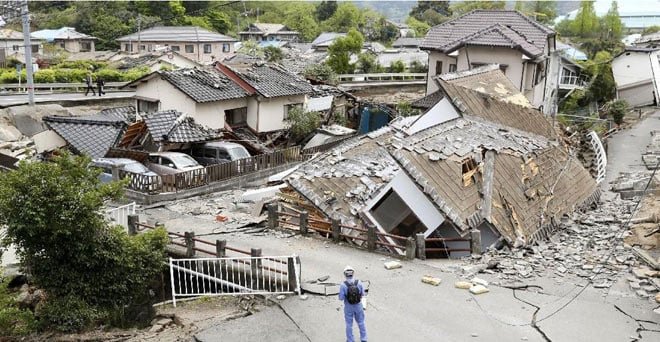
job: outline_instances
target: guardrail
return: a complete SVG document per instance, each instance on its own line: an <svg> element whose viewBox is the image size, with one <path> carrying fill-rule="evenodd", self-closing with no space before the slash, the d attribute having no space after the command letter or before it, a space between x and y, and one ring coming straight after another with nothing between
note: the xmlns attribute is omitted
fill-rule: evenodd
<svg viewBox="0 0 660 342"><path fill-rule="evenodd" d="M87 87L86 83L35 83L33 86L35 91L40 90L47 90L53 92L56 90L67 90L75 92L84 91ZM14 82L13 84L0 84L0 90L4 89L13 91L18 92L27 92L27 84L23 83L19 84ZM114 91L127 84L129 82L106 82L104 86L104 90ZM96 85L94 85L94 89L96 90Z"/></svg>
<svg viewBox="0 0 660 342"><path fill-rule="evenodd" d="M426 81L427 73L373 73L371 74L344 74L338 75L339 83L362 83L392 81Z"/></svg>

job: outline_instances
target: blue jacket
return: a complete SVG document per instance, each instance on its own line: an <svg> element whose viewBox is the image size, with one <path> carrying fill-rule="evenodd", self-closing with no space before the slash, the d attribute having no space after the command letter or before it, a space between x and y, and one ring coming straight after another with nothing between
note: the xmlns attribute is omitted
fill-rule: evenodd
<svg viewBox="0 0 660 342"><path fill-rule="evenodd" d="M360 303L356 304L352 304L348 303L347 296L347 292L348 288L345 282L342 282L340 286L340 290L338 296L339 300L343 300L345 305L359 305ZM365 297L365 293L363 285L359 280L355 279L355 281L351 276L350 278L346 278L346 280L350 283L354 283L352 282L357 281L357 285L361 295Z"/></svg>

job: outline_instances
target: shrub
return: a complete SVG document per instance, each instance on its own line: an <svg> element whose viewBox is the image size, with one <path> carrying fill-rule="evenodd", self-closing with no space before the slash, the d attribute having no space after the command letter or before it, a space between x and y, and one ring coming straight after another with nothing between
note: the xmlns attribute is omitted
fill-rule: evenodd
<svg viewBox="0 0 660 342"><path fill-rule="evenodd" d="M308 79L324 82L330 84L335 84L339 81L337 75L333 69L328 65L324 63L318 64L313 64L309 66L304 70L303 75Z"/></svg>
<svg viewBox="0 0 660 342"><path fill-rule="evenodd" d="M56 78L55 77L55 70L51 69L41 69L34 74L34 82L37 83L54 83Z"/></svg>
<svg viewBox="0 0 660 342"><path fill-rule="evenodd" d="M88 71L83 69L61 69L57 68L53 69L55 73L55 82L60 83L77 83L84 82L86 76Z"/></svg>
<svg viewBox="0 0 660 342"><path fill-rule="evenodd" d="M420 110L413 108L409 102L405 101L400 101L402 102L397 103L396 108L397 112L402 116L406 117L408 116L412 116L420 114Z"/></svg>
<svg viewBox="0 0 660 342"><path fill-rule="evenodd" d="M137 68L133 68L123 73L121 81L123 81L130 82L140 78L145 75L149 73L150 73L150 69L147 67L139 67Z"/></svg>
<svg viewBox="0 0 660 342"><path fill-rule="evenodd" d="M107 62L98 61L90 60L79 60L77 61L64 61L58 64L53 66L53 68L70 69L96 70L97 69L104 68L107 66Z"/></svg>
<svg viewBox="0 0 660 342"><path fill-rule="evenodd" d="M105 82L114 82L123 81L124 75L119 71L115 69L101 69L94 73L95 78L96 77L102 77Z"/></svg>
<svg viewBox="0 0 660 342"><path fill-rule="evenodd" d="M5 338L11 338L28 334L33 331L36 327L34 316L32 312L28 310L18 308L13 295L8 291L7 286L9 279L4 279L0 284L0 339ZM2 271L0 268L0 275Z"/></svg>
<svg viewBox="0 0 660 342"><path fill-rule="evenodd" d="M85 301L78 297L73 295L69 295L61 298L50 298L39 311L38 316L39 327L41 331L50 330L54 330L67 333L81 331L91 327L93 323L100 319L102 315L100 311L86 303Z"/></svg>
<svg viewBox="0 0 660 342"><path fill-rule="evenodd" d="M291 124L290 129L294 139L298 140L306 136L312 132L320 126L321 118L320 113L316 112L306 112L301 108L293 108L289 113L288 119Z"/></svg>
<svg viewBox="0 0 660 342"><path fill-rule="evenodd" d="M414 61L412 61L410 65L410 72L415 73L424 73L428 72L428 66L416 60Z"/></svg>
<svg viewBox="0 0 660 342"><path fill-rule="evenodd" d="M404 72L406 68L404 62L400 60L395 60L397 61L392 62L389 68L391 73L400 73Z"/></svg>
<svg viewBox="0 0 660 342"><path fill-rule="evenodd" d="M625 115L628 110L628 103L624 100L615 100L607 103L607 115L611 117L616 124L619 125L623 123L623 119Z"/></svg>

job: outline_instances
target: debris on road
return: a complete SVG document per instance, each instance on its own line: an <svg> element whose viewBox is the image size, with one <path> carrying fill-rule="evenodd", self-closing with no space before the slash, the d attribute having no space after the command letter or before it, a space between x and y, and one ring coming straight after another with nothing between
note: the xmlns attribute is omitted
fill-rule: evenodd
<svg viewBox="0 0 660 342"><path fill-rule="evenodd" d="M426 275L422 277L421 281L424 283L429 284L434 286L438 286L441 282L441 279L430 275Z"/></svg>
<svg viewBox="0 0 660 342"><path fill-rule="evenodd" d="M474 285L470 282L464 281L458 281L454 283L455 288L468 290L469 289Z"/></svg>
<svg viewBox="0 0 660 342"><path fill-rule="evenodd" d="M384 265L385 269L390 270L395 269L402 268L402 264L396 261L388 261L390 262L385 262Z"/></svg>
<svg viewBox="0 0 660 342"><path fill-rule="evenodd" d="M470 293L478 295L481 294L489 292L489 289L482 285L475 285L471 287L470 286L469 292L470 290Z"/></svg>

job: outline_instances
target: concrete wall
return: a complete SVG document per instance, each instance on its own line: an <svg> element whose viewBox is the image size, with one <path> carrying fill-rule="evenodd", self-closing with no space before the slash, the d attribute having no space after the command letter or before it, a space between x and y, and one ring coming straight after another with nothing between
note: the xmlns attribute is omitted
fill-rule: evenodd
<svg viewBox="0 0 660 342"><path fill-rule="evenodd" d="M139 84L136 90L136 96L159 99L159 111L168 110L173 109L194 117L196 110L196 102L166 81L157 76L145 82Z"/></svg>
<svg viewBox="0 0 660 342"><path fill-rule="evenodd" d="M455 57L448 56L443 53L435 51L430 51L429 53L427 78L427 82L426 95L430 94L438 90L439 88L436 83L431 78L437 75L449 72L449 64L456 64L457 62ZM436 70L436 61L442 61L443 63L441 71Z"/></svg>
<svg viewBox="0 0 660 342"><path fill-rule="evenodd" d="M93 52L94 50L95 52L95 45L94 40L89 39L91 40L84 39L86 40L81 40L75 39L77 40L56 40L55 43L56 45L61 47L63 42L64 46L65 47L63 47L66 51L75 53L80 52L82 51L81 47L81 43L84 42L89 42L91 46L89 51Z"/></svg>
<svg viewBox="0 0 660 342"><path fill-rule="evenodd" d="M140 53L153 51L158 48L162 48L166 46L173 47L179 46L179 51L175 51L185 57L203 64L208 64L212 62L222 60L224 56L235 52L234 49L234 42L222 42L200 43L191 42L169 41L141 41L140 45L144 46L145 50L139 50L137 41L130 42L121 42L120 50L123 52L131 52L130 49L127 49L127 45L132 45L132 53ZM204 51L204 44L211 44L211 53L205 53ZM185 45L194 45L194 51L190 53L186 52ZM227 52L223 52L223 44L227 44L228 50Z"/></svg>
<svg viewBox="0 0 660 342"><path fill-rule="evenodd" d="M226 122L225 110L228 110L247 106L247 98L242 98L236 99L207 103L197 103L195 112L189 114L194 117L196 122L214 129L224 128L225 120Z"/></svg>
<svg viewBox="0 0 660 342"><path fill-rule="evenodd" d="M14 54L18 53L23 54L25 53L24 46L24 40L0 40L0 49L5 49L5 56L8 57ZM41 41L35 40L31 40L31 44L39 46L38 54L43 54L43 46ZM14 46L18 47L18 51L14 51ZM32 56L34 57L35 52Z"/></svg>
<svg viewBox="0 0 660 342"><path fill-rule="evenodd" d="M649 80L653 77L651 66L649 59L649 52L626 52L621 55L612 61L612 70L615 81L618 87Z"/></svg>
<svg viewBox="0 0 660 342"><path fill-rule="evenodd" d="M285 129L289 126L284 120L284 106L290 104L304 104L306 97L305 95L297 95L293 96L287 96L271 98L267 98L259 97L258 99L252 98L247 101L248 115L247 122L249 127L259 133Z"/></svg>

